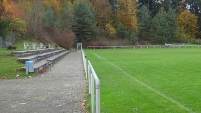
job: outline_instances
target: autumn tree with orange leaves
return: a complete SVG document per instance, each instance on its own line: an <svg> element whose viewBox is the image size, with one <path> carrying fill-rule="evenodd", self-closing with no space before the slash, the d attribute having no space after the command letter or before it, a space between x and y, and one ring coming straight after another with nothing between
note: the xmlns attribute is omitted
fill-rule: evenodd
<svg viewBox="0 0 201 113"><path fill-rule="evenodd" d="M109 25L111 21L112 12L112 8L108 1L106 0L95 0L94 3L94 7L96 15L97 21L97 26L101 28L101 29L105 29L107 24Z"/></svg>
<svg viewBox="0 0 201 113"><path fill-rule="evenodd" d="M189 42L190 40L195 39L196 33L198 32L198 26L197 26L197 16L194 14L191 13L190 11L187 10L185 10L180 13L178 17L178 25L179 25L178 27L179 27L180 30L183 30L185 34L188 36L186 37ZM182 40L186 40L186 39L182 39L183 37L178 37L181 38Z"/></svg>
<svg viewBox="0 0 201 113"><path fill-rule="evenodd" d="M131 30L135 29L133 30L138 31L137 15L138 9L139 3L138 5L137 1L133 0L135 1L131 0L120 0L120 9L121 10L117 11L116 18L117 23L122 23L125 27L127 30Z"/></svg>

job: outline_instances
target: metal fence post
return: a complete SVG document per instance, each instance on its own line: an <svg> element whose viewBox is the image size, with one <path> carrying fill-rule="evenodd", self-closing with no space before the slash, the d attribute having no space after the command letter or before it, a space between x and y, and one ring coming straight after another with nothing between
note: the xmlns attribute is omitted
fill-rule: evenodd
<svg viewBox="0 0 201 113"><path fill-rule="evenodd" d="M92 109L92 113L94 113L94 82L93 78L94 80L93 74L91 77L91 103L92 107L91 105ZM92 74L94 73L90 73ZM92 70L92 67L91 68Z"/></svg>
<svg viewBox="0 0 201 113"><path fill-rule="evenodd" d="M96 113L100 113L100 83L99 79L96 79L96 85L97 83L96 88Z"/></svg>
<svg viewBox="0 0 201 113"><path fill-rule="evenodd" d="M89 94L91 94L91 74L90 67L91 69L90 65L90 61L88 61L88 78L89 90Z"/></svg>

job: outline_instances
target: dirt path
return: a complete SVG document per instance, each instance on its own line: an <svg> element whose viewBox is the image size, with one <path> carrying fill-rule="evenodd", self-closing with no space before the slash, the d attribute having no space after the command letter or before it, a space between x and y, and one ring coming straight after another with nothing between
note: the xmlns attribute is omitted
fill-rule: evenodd
<svg viewBox="0 0 201 113"><path fill-rule="evenodd" d="M86 85L85 87L85 79L82 61L81 57L81 53L77 52L72 52L66 56L57 63L50 67L47 72L33 78L25 79L4 80L0 80L0 112L3 113L84 113L84 109L82 108L81 104L84 99Z"/></svg>

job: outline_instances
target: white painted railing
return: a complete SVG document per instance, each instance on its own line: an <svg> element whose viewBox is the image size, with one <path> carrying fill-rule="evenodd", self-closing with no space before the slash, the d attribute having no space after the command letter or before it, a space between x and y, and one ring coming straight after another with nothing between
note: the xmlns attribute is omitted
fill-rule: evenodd
<svg viewBox="0 0 201 113"><path fill-rule="evenodd" d="M82 55L83 59L84 68L86 76L86 78L88 78L89 89L89 93L91 96L91 107L92 113L100 113L100 81L95 72L92 65L89 60L87 62L86 56L84 52L85 51L82 51ZM96 96L96 103L95 105L95 101L94 99Z"/></svg>
<svg viewBox="0 0 201 113"><path fill-rule="evenodd" d="M172 44L170 45L166 46L168 45L142 45L128 46L88 46L87 49L142 49L146 48L144 49L155 48L201 48L201 45L176 45Z"/></svg>
<svg viewBox="0 0 201 113"><path fill-rule="evenodd" d="M87 77L87 61L86 56L83 50L82 51L82 55L84 68L86 79Z"/></svg>

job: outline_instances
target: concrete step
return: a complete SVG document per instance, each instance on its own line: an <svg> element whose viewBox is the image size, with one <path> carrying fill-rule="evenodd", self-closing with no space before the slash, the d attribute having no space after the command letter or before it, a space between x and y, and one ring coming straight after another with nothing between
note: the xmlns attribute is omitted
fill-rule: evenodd
<svg viewBox="0 0 201 113"><path fill-rule="evenodd" d="M59 60L64 56L69 53L70 53L70 51L66 51L61 53L48 58L47 57L47 62L48 60L50 65L51 65L55 63Z"/></svg>
<svg viewBox="0 0 201 113"><path fill-rule="evenodd" d="M26 57L27 56L39 54L43 53L57 50L58 49L39 49L37 50L31 50L19 51L15 51L11 52L11 55L16 56Z"/></svg>
<svg viewBox="0 0 201 113"><path fill-rule="evenodd" d="M71 52L69 51L64 51L60 53L51 57L46 58L37 62L34 62L34 72L37 73L38 73L43 70L48 68L50 66L58 61L63 57L69 53ZM26 70L26 67L22 67L23 70Z"/></svg>
<svg viewBox="0 0 201 113"><path fill-rule="evenodd" d="M28 61L32 61L36 62L43 59L50 57L54 55L62 52L66 50L54 50L56 51L52 51L39 54L29 56L18 58L17 61L22 62L26 63L24 62Z"/></svg>

